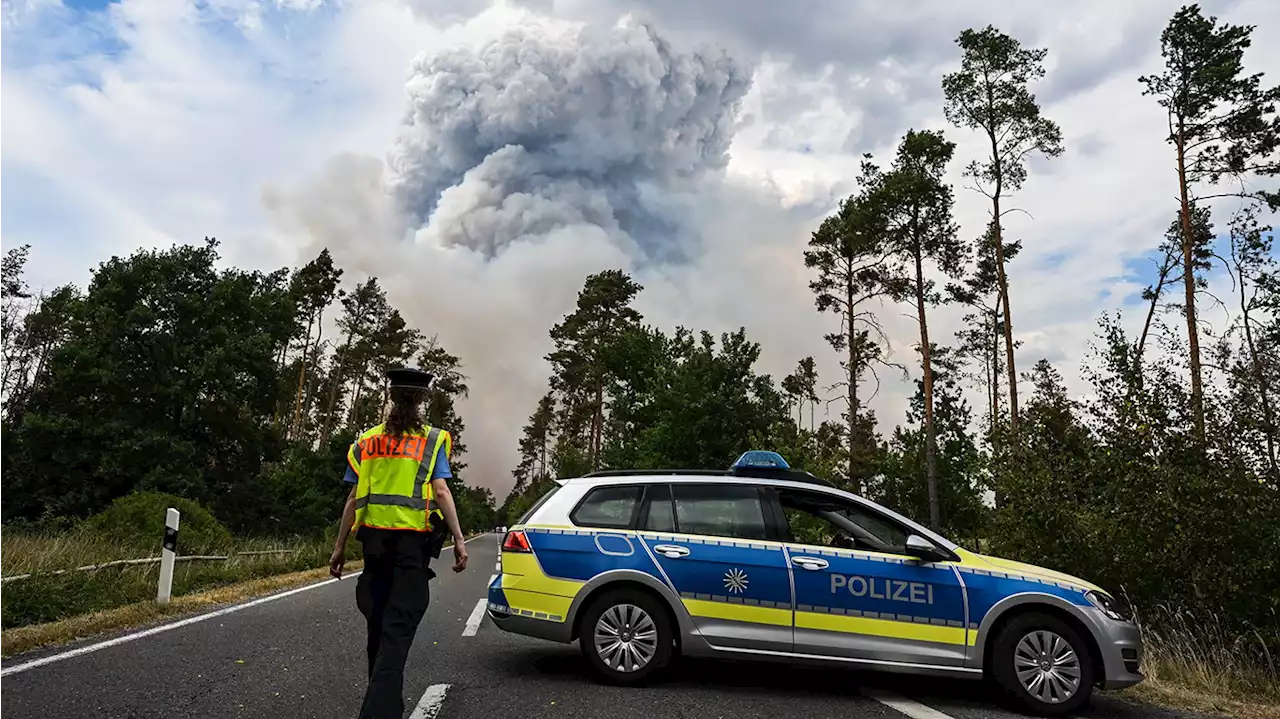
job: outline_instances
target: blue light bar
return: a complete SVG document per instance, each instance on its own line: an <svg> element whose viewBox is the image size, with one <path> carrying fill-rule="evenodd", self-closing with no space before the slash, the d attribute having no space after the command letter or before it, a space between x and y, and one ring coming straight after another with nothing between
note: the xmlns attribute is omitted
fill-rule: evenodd
<svg viewBox="0 0 1280 719"><path fill-rule="evenodd" d="M733 463L732 468L761 468L790 469L789 465L781 455L775 452L754 450L745 452Z"/></svg>

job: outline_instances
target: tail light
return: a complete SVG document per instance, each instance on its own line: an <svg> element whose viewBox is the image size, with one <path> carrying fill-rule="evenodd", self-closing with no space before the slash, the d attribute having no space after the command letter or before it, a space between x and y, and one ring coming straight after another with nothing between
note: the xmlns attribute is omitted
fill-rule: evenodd
<svg viewBox="0 0 1280 719"><path fill-rule="evenodd" d="M507 552L530 553L531 549L530 545L524 532L516 530L508 532L504 539L502 547L502 551Z"/></svg>

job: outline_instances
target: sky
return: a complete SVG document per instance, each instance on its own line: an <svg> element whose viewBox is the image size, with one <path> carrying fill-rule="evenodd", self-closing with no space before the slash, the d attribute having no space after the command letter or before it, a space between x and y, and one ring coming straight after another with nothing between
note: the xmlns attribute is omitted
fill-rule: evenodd
<svg viewBox="0 0 1280 719"><path fill-rule="evenodd" d="M625 268L645 287L635 304L652 325L729 331L741 326L763 347L759 367L780 379L804 356L815 356L824 386L838 380L838 356L821 339L837 321L815 311L801 254L811 231L853 189L864 152L887 163L907 129L942 129L958 146L951 170L961 237L975 238L986 224L987 200L967 188L959 170L983 151L980 137L945 122L940 79L959 65L958 32L992 24L1029 46L1047 48L1046 77L1032 87L1046 115L1062 127L1066 152L1054 160L1034 159L1005 231L1025 248L1009 268L1019 369L1046 357L1079 395L1088 390L1079 373L1102 313L1119 311L1127 327L1141 323L1140 291L1154 276L1153 253L1176 210L1176 177L1162 109L1142 94L1138 76L1160 70L1159 33L1179 3L1149 0L1048 3L927 0L922 2L598 0L205 0L3 0L0 93L0 243L32 246L27 280L36 288L87 282L92 268L113 255L218 237L226 264L265 269L304 263L327 246L351 285L375 275L408 319L462 358L473 392L463 403L470 481L506 494L520 429L547 384L548 328L572 308L583 278L602 269ZM1270 0L1223 0L1202 5L1228 22L1259 25L1245 67L1280 82L1280 44L1264 42L1280 25L1280 7ZM903 419L913 383L891 374L882 376L871 403L886 434ZM917 334L908 306L880 309L894 359L911 365ZM931 337L946 345L961 326L962 308L941 307L931 315ZM1220 330L1231 320L1226 307L1209 306L1203 317ZM1215 270L1211 289L1230 307L1233 287Z"/></svg>

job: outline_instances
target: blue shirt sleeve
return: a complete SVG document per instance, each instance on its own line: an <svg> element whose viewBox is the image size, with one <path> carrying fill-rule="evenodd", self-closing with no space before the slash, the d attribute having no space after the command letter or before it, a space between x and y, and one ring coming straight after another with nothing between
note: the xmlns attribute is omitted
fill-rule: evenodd
<svg viewBox="0 0 1280 719"><path fill-rule="evenodd" d="M433 470L431 479L448 479L452 478L452 474L447 455L442 444L438 450L435 463Z"/></svg>
<svg viewBox="0 0 1280 719"><path fill-rule="evenodd" d="M354 485L358 483L358 476L354 469L353 470L348 459L346 469L343 479L345 483ZM357 437L357 441L352 443L353 448L357 445L359 437Z"/></svg>

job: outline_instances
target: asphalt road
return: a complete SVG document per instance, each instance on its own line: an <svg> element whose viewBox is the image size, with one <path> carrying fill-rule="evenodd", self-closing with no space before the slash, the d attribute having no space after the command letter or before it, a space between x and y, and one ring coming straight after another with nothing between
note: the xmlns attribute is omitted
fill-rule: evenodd
<svg viewBox="0 0 1280 719"><path fill-rule="evenodd" d="M406 686L406 717L423 704L415 718L434 716L451 719L492 719L503 717L713 718L718 717L884 717L890 719L970 719L1019 716L1000 707L980 683L723 661L680 661L659 684L643 689L608 688L591 681L578 648L502 633L486 618L469 632L466 626L484 592L497 559L498 537L488 534L469 541L470 568L457 576L445 568L432 583L432 599L409 659ZM364 689L364 626L354 602L355 579L347 578L156 633L109 646L24 669L22 665L41 658L60 657L76 645L5 660L0 685L0 710L6 719L61 717L162 718L267 717L274 719L351 718L357 713ZM1102 695L1080 716L1103 719L1186 719L1194 715L1141 706ZM439 564L452 559L447 549Z"/></svg>

